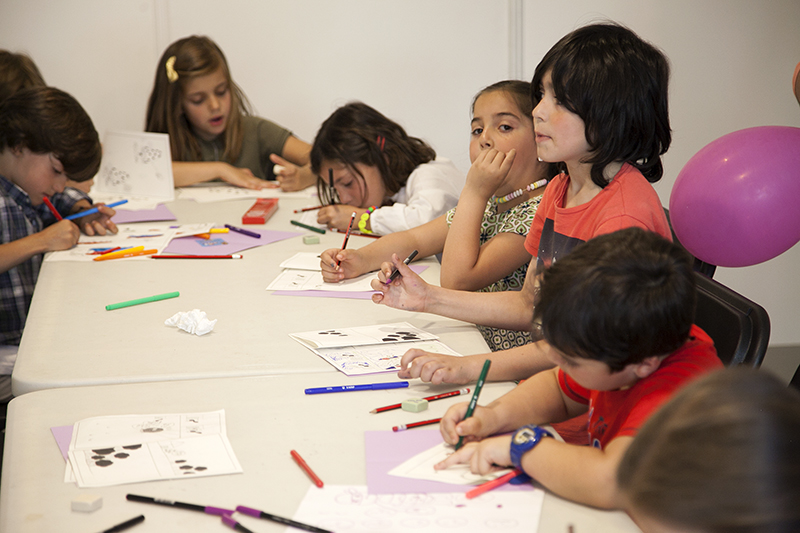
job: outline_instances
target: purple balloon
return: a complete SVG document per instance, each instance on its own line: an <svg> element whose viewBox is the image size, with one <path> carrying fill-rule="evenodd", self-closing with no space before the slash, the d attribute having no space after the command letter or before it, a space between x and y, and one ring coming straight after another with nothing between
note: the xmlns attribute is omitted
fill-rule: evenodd
<svg viewBox="0 0 800 533"><path fill-rule="evenodd" d="M760 126L732 132L708 144L690 159L679 173L672 190L669 203L670 217L676 236L689 252L703 261L717 266L734 267L754 265L776 257L800 241L800 128L781 126Z"/></svg>

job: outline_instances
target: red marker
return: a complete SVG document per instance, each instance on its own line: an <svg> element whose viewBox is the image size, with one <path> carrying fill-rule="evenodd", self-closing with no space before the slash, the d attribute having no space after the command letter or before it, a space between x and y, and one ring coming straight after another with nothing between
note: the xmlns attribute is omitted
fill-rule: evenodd
<svg viewBox="0 0 800 533"><path fill-rule="evenodd" d="M453 391L423 398L424 400L431 401L470 393L470 388L465 388L455 391ZM400 403L374 409L370 413L378 413L386 411L393 410L401 408L402 404Z"/></svg>
<svg viewBox="0 0 800 533"><path fill-rule="evenodd" d="M44 195L43 200L44 202L57 220L59 221L63 219L62 215L59 213L49 199L45 196Z"/></svg>
<svg viewBox="0 0 800 533"><path fill-rule="evenodd" d="M156 255L150 256L154 259L241 259L244 257L240 254L233 254L231 255Z"/></svg>
<svg viewBox="0 0 800 533"><path fill-rule="evenodd" d="M440 418L433 419L404 425L395 426L391 429L395 432L401 431L417 427L439 423L442 419Z"/></svg>
<svg viewBox="0 0 800 533"><path fill-rule="evenodd" d="M486 492L502 485L521 474L520 470L515 470L495 479L482 484L468 491L465 495L467 499L472 499Z"/></svg>
<svg viewBox="0 0 800 533"><path fill-rule="evenodd" d="M322 488L323 484L322 480L314 473L308 465L302 458L295 450L291 450L291 455L297 464L302 468L315 484L317 487Z"/></svg>

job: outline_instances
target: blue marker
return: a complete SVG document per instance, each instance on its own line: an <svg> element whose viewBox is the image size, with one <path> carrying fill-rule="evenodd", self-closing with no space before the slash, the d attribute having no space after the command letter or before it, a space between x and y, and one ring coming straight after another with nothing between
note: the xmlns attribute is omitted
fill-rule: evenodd
<svg viewBox="0 0 800 533"><path fill-rule="evenodd" d="M87 210L64 217L63 219L72 220L86 216L98 212L98 207L94 207ZM112 208L123 204L128 202L128 200L123 200L111 203L106 205L106 207Z"/></svg>
<svg viewBox="0 0 800 533"><path fill-rule="evenodd" d="M393 389L402 388L406 388L409 386L409 382L405 381L395 382L353 385L314 388L305 389L305 395L341 392L356 391Z"/></svg>

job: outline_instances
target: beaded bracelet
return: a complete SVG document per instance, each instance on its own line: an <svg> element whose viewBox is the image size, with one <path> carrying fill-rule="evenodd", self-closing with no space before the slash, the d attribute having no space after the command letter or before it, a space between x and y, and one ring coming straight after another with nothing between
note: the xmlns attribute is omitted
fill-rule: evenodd
<svg viewBox="0 0 800 533"><path fill-rule="evenodd" d="M358 223L358 228L361 233L368 234L372 234L372 231L366 228L366 226L371 214L376 210L375 206L370 206L365 213L362 214Z"/></svg>

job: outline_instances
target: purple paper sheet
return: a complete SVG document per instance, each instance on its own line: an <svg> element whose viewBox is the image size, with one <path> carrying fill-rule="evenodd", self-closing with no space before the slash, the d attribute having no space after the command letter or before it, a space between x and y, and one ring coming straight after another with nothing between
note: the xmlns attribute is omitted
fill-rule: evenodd
<svg viewBox="0 0 800 533"><path fill-rule="evenodd" d="M68 451L73 431L73 425L66 426L52 427L51 431L56 441L56 443L65 461L68 461Z"/></svg>
<svg viewBox="0 0 800 533"><path fill-rule="evenodd" d="M439 430L412 429L400 432L388 431L365 431L367 485L369 494L443 493L466 492L475 487L471 485L460 485L408 478L389 475L388 472L412 457L433 447L443 441ZM494 490L534 490L530 482L519 485L506 484Z"/></svg>
<svg viewBox="0 0 800 533"><path fill-rule="evenodd" d="M286 296L316 297L329 298L362 299L368 300L378 291L330 291L309 290L305 291L273 291L271 295ZM428 265L410 265L411 270L419 274L428 268Z"/></svg>
<svg viewBox="0 0 800 533"><path fill-rule="evenodd" d="M256 238L233 231L226 233L212 233L211 238L207 240L192 236L173 239L161 253L170 253L190 255L225 255L232 254L255 247L269 244L303 234L301 232L285 231L263 230L249 228L246 230L261 234L261 238Z"/></svg>
<svg viewBox="0 0 800 533"><path fill-rule="evenodd" d="M163 204L159 204L155 209L130 210L124 209L115 209L116 213L112 220L115 224L160 221L168 221L177 220L176 216Z"/></svg>

